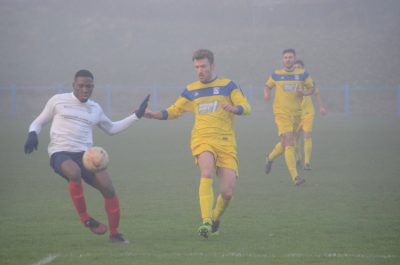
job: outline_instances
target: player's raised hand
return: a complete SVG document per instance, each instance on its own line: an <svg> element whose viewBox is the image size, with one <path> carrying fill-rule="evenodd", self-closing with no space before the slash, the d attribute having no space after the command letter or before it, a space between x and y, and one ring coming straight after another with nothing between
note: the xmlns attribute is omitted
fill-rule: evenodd
<svg viewBox="0 0 400 265"><path fill-rule="evenodd" d="M144 114L144 117L149 119L153 119L155 116L155 112L148 108L148 110L147 108Z"/></svg>
<svg viewBox="0 0 400 265"><path fill-rule="evenodd" d="M38 140L37 133L35 131L31 131L30 133L29 131L28 137L25 144L24 149L25 154L29 154L33 152L34 149L37 150L38 144Z"/></svg>
<svg viewBox="0 0 400 265"><path fill-rule="evenodd" d="M136 115L139 119L142 118L145 112L148 105L148 103L150 98L150 94L149 93L140 105L139 109L135 110L135 113Z"/></svg>

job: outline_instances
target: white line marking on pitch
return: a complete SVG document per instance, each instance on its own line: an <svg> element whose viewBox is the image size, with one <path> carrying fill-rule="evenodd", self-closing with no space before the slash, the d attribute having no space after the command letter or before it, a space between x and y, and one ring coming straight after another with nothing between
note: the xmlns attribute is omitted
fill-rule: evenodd
<svg viewBox="0 0 400 265"><path fill-rule="evenodd" d="M314 254L294 253L290 253L281 255L267 254L245 253L236 252L222 253L204 253L200 252L188 253L138 253L126 252L112 256L125 257L232 257L261 258L319 258L340 259L347 258L370 259L399 259L400 256L388 254L384 255L362 254L340 253L332 253ZM80 258L102 256L97 253L89 253L75 254L69 253L62 256L78 257Z"/></svg>
<svg viewBox="0 0 400 265"><path fill-rule="evenodd" d="M388 254L384 255L362 254L338 253L309 254L299 253L290 253L281 255L267 254L245 253L236 252L222 253L205 253L201 252L187 253L138 253L126 252L111 256L118 257L178 257L220 257L224 258L229 257L234 257L241 258L239 257L252 258L268 258L272 259L287 258L316 258L341 259L346 258L369 259L399 259L400 257L399 255L394 255ZM98 257L103 255L96 253L90 253L76 254L70 253L68 254L50 254L46 257L35 263L32 265L47 265L54 261L57 257L72 257L83 258Z"/></svg>
<svg viewBox="0 0 400 265"><path fill-rule="evenodd" d="M36 263L32 264L35 265L44 265L49 264L53 261L58 257L61 255L57 254L51 254L46 257L42 259Z"/></svg>

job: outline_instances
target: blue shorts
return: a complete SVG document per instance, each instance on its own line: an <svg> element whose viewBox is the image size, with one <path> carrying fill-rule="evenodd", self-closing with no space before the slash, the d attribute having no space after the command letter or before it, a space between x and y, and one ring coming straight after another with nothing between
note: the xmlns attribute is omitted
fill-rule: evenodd
<svg viewBox="0 0 400 265"><path fill-rule="evenodd" d="M56 173L63 177L64 178L68 181L69 181L68 177L64 175L63 174L61 168L62 163L67 160L71 160L75 162L79 167L81 171L81 176L84 181L88 184L92 186L93 186L93 180L95 175L94 173L87 170L84 166L82 161L82 157L84 153L85 152L67 152L61 151L63 152L57 152L51 155L50 160L50 165Z"/></svg>

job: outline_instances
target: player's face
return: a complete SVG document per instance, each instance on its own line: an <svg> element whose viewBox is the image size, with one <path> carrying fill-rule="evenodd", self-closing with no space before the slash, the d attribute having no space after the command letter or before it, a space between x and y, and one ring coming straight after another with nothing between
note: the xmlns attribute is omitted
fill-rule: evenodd
<svg viewBox="0 0 400 265"><path fill-rule="evenodd" d="M288 52L284 54L283 55L282 59L283 65L286 69L292 69L294 65L295 59L295 55L293 53L289 52Z"/></svg>
<svg viewBox="0 0 400 265"><path fill-rule="evenodd" d="M209 60L206 58L202 59L196 60L193 61L195 70L199 80L200 81L203 83L205 83L210 82L213 78L213 76L214 64L210 64Z"/></svg>
<svg viewBox="0 0 400 265"><path fill-rule="evenodd" d="M78 98L78 100L82 102L86 102L90 97L92 93L94 87L94 83L92 78L88 77L77 77L74 82L73 85L73 91L74 95Z"/></svg>

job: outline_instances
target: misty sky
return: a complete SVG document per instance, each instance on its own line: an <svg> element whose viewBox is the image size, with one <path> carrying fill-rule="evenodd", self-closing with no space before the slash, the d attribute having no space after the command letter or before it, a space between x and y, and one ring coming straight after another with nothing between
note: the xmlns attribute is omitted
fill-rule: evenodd
<svg viewBox="0 0 400 265"><path fill-rule="evenodd" d="M305 61L306 67L317 82L323 85L374 85L400 86L400 1L392 0L375 1L367 0L340 1L322 0L270 0L229 0L214 1L156 0L138 1L118 0L114 1L98 0L79 1L43 0L32 1L12 0L0 0L0 85L49 85L70 83L76 70L87 68L94 72L97 83L125 85L184 85L196 79L191 62L192 52L199 48L209 48L215 52L218 74L234 80L240 84L262 86L266 78L274 68L279 68L282 49L295 47L299 57Z"/></svg>

